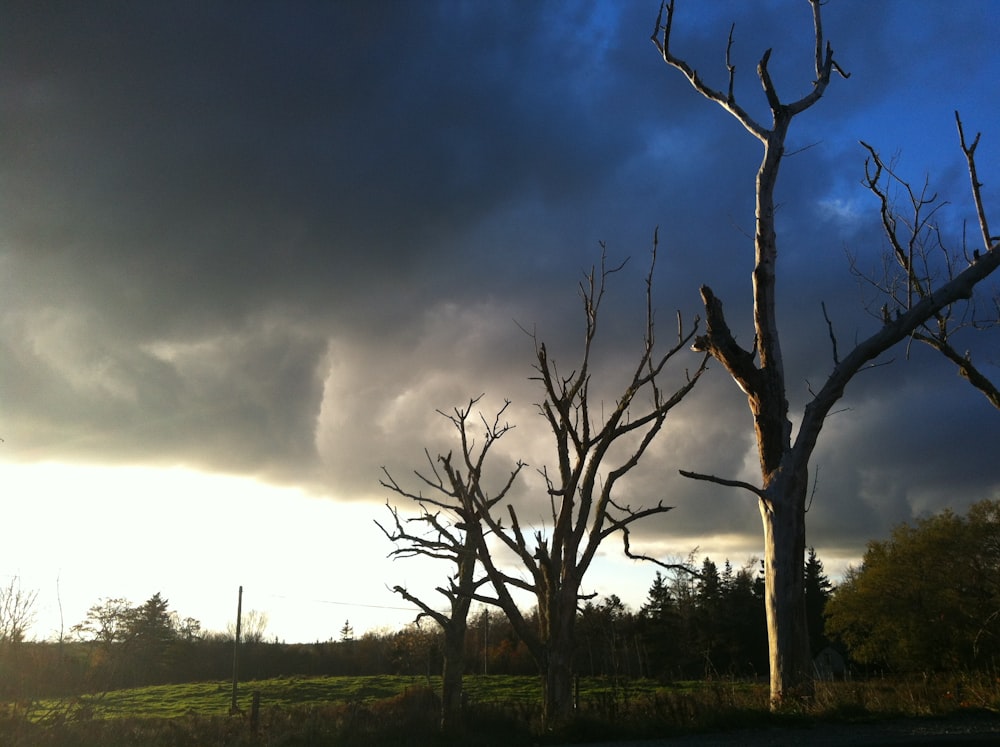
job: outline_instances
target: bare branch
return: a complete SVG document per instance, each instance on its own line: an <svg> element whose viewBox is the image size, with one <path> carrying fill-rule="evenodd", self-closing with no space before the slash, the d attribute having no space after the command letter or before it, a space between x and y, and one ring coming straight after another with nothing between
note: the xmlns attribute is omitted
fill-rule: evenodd
<svg viewBox="0 0 1000 747"><path fill-rule="evenodd" d="M601 533L601 540L618 531L627 531L627 527L633 523L653 515L665 513L673 510L674 506L664 506L661 501L656 506L634 510L629 506L621 506L608 499L607 505L626 515L622 517L614 517L605 509L605 515L610 523Z"/></svg>
<svg viewBox="0 0 1000 747"><path fill-rule="evenodd" d="M625 556L631 559L650 562L666 570L683 572L693 576L698 577L700 574L686 564L680 563L666 563L648 555L632 553L630 545L630 534L628 528L623 528L622 538L623 540L623 547Z"/></svg>
<svg viewBox="0 0 1000 747"><path fill-rule="evenodd" d="M391 589L397 594L407 601L416 606L420 611L414 621L418 623L423 617L427 616L433 619L442 627L448 626L448 617L440 612L432 608L420 599L409 593L407 589L401 586L397 585Z"/></svg>
<svg viewBox="0 0 1000 747"><path fill-rule="evenodd" d="M832 347L832 352L834 363L839 365L839 359L837 347L837 340L834 332L833 325L826 310L825 302L821 302L821 304L823 315L827 325Z"/></svg>
<svg viewBox="0 0 1000 747"><path fill-rule="evenodd" d="M944 305L929 302L940 297L941 289L950 287L961 275L956 267L961 256L947 250L942 243L941 232L934 221L938 211L946 204L930 193L926 180L920 191L916 190L884 162L872 145L862 142L869 155L865 165L865 185L879 201L883 231L889 242L894 262L884 262L883 279L877 279L863 273L852 263L852 271L885 299L880 314L885 329L902 322L902 309L913 310L918 300L930 309L922 320L918 321L908 333L911 338L935 349L956 365L959 374L980 391L994 407L1000 407L1000 390L972 361L971 353L961 354L950 344L950 338L959 330L966 327L978 329L1000 325L1000 306L992 320L983 321L977 318L971 289L979 279L974 279L953 301L969 301L964 306L972 312L957 317L951 302ZM997 246L990 236L975 163L975 150L980 138L978 134L971 145L967 143L960 118L956 112L959 140L968 165L974 205L986 251L974 250L971 258L965 257L971 269L984 263L996 266ZM901 190L909 204L909 214L902 215L891 193L894 185ZM905 294L900 288L901 282L890 268L894 265L905 275ZM973 278L983 278L993 270L987 269L985 273L972 273ZM947 282L939 284L937 274L943 274ZM895 305L894 316L890 314L889 304Z"/></svg>
<svg viewBox="0 0 1000 747"><path fill-rule="evenodd" d="M735 102L734 91L735 72L736 68L731 62L731 51L733 43L733 35L735 28L735 22L731 26L726 51L726 65L729 75L729 81L727 102L730 106Z"/></svg>
<svg viewBox="0 0 1000 747"><path fill-rule="evenodd" d="M754 392L759 386L759 372L754 363L754 352L743 349L736 342L726 322L721 302L707 285L701 287L701 295L706 311L706 334L696 337L691 347L694 351L708 353L722 364L745 393Z"/></svg>
<svg viewBox="0 0 1000 747"><path fill-rule="evenodd" d="M697 91L706 98L716 102L730 113L752 134L760 140L766 140L767 130L759 124L741 107L736 103L732 90L732 78L736 70L730 67L728 54L732 43L732 31L727 49L727 66L730 76L730 90L728 95L714 89L705 84L696 71L686 62L672 53L670 48L674 9L674 0L664 1L661 5L651 39L665 62L680 71ZM664 11L666 12L666 24L662 23Z"/></svg>
<svg viewBox="0 0 1000 747"><path fill-rule="evenodd" d="M989 252L1000 238L991 236L989 229L981 192L982 183L978 179L975 160L975 152L980 140L981 133L977 133L971 145L967 145L963 126L958 111L955 111L955 119L959 134L962 151L966 157L973 195L974 202L983 240L983 249Z"/></svg>
<svg viewBox="0 0 1000 747"><path fill-rule="evenodd" d="M746 482L728 479L706 474L692 472L684 470L679 470L679 473L686 478L710 482L729 487L736 487L745 489L753 493L765 501L767 497L764 491L756 486Z"/></svg>
<svg viewBox="0 0 1000 747"><path fill-rule="evenodd" d="M944 338L915 333L914 337L939 351L949 360L956 365L959 375L965 379L983 394L994 407L1000 409L1000 389L978 368L973 364L970 352L960 355Z"/></svg>

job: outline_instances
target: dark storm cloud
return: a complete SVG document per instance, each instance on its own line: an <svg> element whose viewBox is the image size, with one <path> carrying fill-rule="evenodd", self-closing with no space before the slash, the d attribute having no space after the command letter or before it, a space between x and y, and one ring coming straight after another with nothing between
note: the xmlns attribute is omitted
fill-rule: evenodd
<svg viewBox="0 0 1000 747"><path fill-rule="evenodd" d="M420 464L425 444L448 448L448 423L435 415L486 391L494 403L510 396L519 432L504 455L535 463L545 444L530 367L532 346L517 324L534 329L572 362L581 322L574 285L606 239L612 259L633 258L613 283L605 323L607 355L632 357L641 328L641 285L654 228L661 227L656 302L664 341L679 307L689 321L698 310L697 285L707 281L725 302L733 331L748 345L754 175L761 146L659 60L649 41L657 3L23 3L7 3L0 35L0 177L3 310L0 322L0 371L8 458L185 464L301 483L342 498L376 495L379 464L403 471ZM917 183L928 170L949 200L963 205L967 188L951 111L961 109L971 130L985 130L979 158L984 171L1000 160L1000 132L990 132L996 99L995 4L880 4L848 0L824 5L826 32L851 80L835 79L821 105L797 121L781 184L781 302L791 401L800 406L830 368L832 353L819 301L825 301L843 347L874 330L846 256L872 268L882 247L870 197L861 186L864 137L888 154L900 147L904 171ZM811 536L844 548L913 513L996 494L1000 473L982 454L998 417L932 356L899 352L893 364L858 377L822 437ZM757 467L745 402L717 365L693 398L677 410L648 464L628 484L636 503L663 498L678 508L646 533L755 535L753 501L676 476L679 467L752 481ZM724 48L732 20L738 98L762 118L765 106L753 69L768 46L776 85L788 100L809 89L812 51L807 4L768 2L720 7L678 2L676 48L716 87L725 87ZM995 360L996 338L969 339L967 344Z"/></svg>

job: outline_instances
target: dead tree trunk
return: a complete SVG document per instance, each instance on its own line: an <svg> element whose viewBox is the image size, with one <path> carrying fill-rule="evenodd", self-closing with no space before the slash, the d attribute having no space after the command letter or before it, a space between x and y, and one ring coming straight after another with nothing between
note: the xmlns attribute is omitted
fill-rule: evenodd
<svg viewBox="0 0 1000 747"><path fill-rule="evenodd" d="M547 723L555 725L566 722L573 713L575 706L573 687L575 670L574 665L575 645L576 641L575 628L577 613L577 606L575 598L571 605L568 599L556 601L553 607L558 612L551 618L545 660L543 700L543 712Z"/></svg>
<svg viewBox="0 0 1000 747"><path fill-rule="evenodd" d="M441 705L441 728L448 732L462 725L464 699L465 644L467 629L467 615L452 615L451 622L444 630Z"/></svg>
<svg viewBox="0 0 1000 747"><path fill-rule="evenodd" d="M784 476L776 480L758 502L764 530L765 602L769 649L770 692L780 698L811 695L811 670L804 590L805 522L806 474L802 473L788 478L793 484L786 486Z"/></svg>
<svg viewBox="0 0 1000 747"><path fill-rule="evenodd" d="M757 495L765 539L765 577L772 707L779 707L790 698L811 694L813 687L804 599L805 511L809 464L825 419L853 376L865 365L916 330L950 304L971 295L973 287L1000 265L1000 251L994 243L966 269L914 300L892 320L886 314L882 328L860 343L841 361L834 337L833 368L825 383L804 409L797 434L792 433L776 309L777 245L774 214L774 193L791 121L821 99L834 71L848 77L834 60L832 49L823 37L819 0L811 0L815 43L815 65L810 92L789 104L781 100L768 73L769 49L763 54L757 70L771 114L770 127L758 123L737 102L734 93L735 67L730 63L731 30L726 55L729 84L727 93L707 86L692 66L674 54L670 46L674 14L674 0L663 3L651 38L666 64L680 71L701 95L721 106L763 144L764 152L756 180L755 263L752 278L755 339L751 350L739 346L726 323L721 302L706 285L700 290L706 311L706 333L696 339L692 349L708 353L722 364L745 394L753 418L761 472L760 486L711 475L682 471L687 477L744 488Z"/></svg>

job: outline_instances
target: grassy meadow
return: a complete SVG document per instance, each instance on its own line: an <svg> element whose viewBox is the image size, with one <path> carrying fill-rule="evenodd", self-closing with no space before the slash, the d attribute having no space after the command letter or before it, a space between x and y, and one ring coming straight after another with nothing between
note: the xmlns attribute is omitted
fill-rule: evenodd
<svg viewBox="0 0 1000 747"><path fill-rule="evenodd" d="M207 682L150 686L85 695L70 699L51 699L38 701L32 705L32 718L36 720L65 709L98 719L121 718L172 718L191 715L202 716L228 715L232 700L232 682ZM386 675L368 676L289 676L241 683L236 694L239 709L249 714L254 692L260 693L261 708L319 707L334 704L370 703L403 696L412 691L439 691L441 677ZM465 692L469 701L477 703L535 706L541 699L541 682L537 676L494 676L470 675L465 678ZM616 684L603 678L580 678L580 700L589 703L605 703L653 694L662 687L652 680L633 680ZM677 688L697 688L699 683L680 683Z"/></svg>
<svg viewBox="0 0 1000 747"><path fill-rule="evenodd" d="M648 738L741 728L786 726L800 728L827 721L864 722L885 718L1000 712L1000 680L956 678L819 683L815 699L779 715L768 712L766 684L724 680L662 684L651 680L613 681L601 678L580 678L578 720L558 735L539 730L540 686L538 677L497 675L466 677L467 727L459 733L441 734L438 728L438 677L389 676L290 676L241 683L237 698L241 714L230 715L231 683L221 681L145 687L53 700L0 704L0 745L11 747L162 745L167 746L311 745L315 747L357 745L464 745L482 747L551 744L625 738ZM253 692L260 696L259 719L250 720Z"/></svg>

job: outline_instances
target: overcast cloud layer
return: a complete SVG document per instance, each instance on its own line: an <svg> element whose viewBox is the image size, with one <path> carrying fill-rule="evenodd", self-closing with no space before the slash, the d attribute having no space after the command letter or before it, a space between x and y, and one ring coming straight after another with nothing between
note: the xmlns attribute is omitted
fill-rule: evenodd
<svg viewBox="0 0 1000 747"><path fill-rule="evenodd" d="M4 460L186 466L298 485L337 500L381 499L380 466L404 475L431 450L449 448L447 423L437 414L484 392L487 410L510 398L515 431L501 456L544 464L545 424L535 415L531 341L518 326L538 331L570 369L582 331L576 284L606 241L611 261L632 260L613 281L600 345L609 374L632 362L642 340L642 280L655 227L662 238L655 297L663 342L669 342L678 308L689 321L699 312L698 285L712 284L742 342L750 343L753 180L761 146L663 64L649 41L658 4L651 2L127 2L3 2L0 44L0 419ZM989 0L955 3L834 0L824 5L826 34L850 80L835 79L822 103L796 121L780 187L780 311L793 405L800 406L833 364L820 301L834 320L842 348L876 329L846 258L874 268L883 249L873 198L862 189L863 139L899 159L900 171L917 183L929 173L935 190L952 202L945 229L957 247L964 220L974 219L952 111L983 136L978 160L994 222L1000 221L1000 124L999 5ZM808 541L830 553L857 553L866 540L917 514L1000 495L1000 461L995 458L1000 415L929 351L894 350L891 364L860 375L822 435ZM751 497L680 479L678 467L749 481L757 479L749 416L740 393L717 364L680 409L629 487L632 505L663 499L677 508L644 533L657 552L686 552L702 535L726 535L758 547L759 523ZM761 118L767 110L753 69L766 47L780 94L797 99L811 85L811 18L807 2L710 3L678 0L676 49L716 87L725 87L724 51L732 20L738 99ZM960 341L997 375L998 337L983 335ZM672 370L676 381L698 361L690 352ZM594 384L613 399L620 382Z"/></svg>

